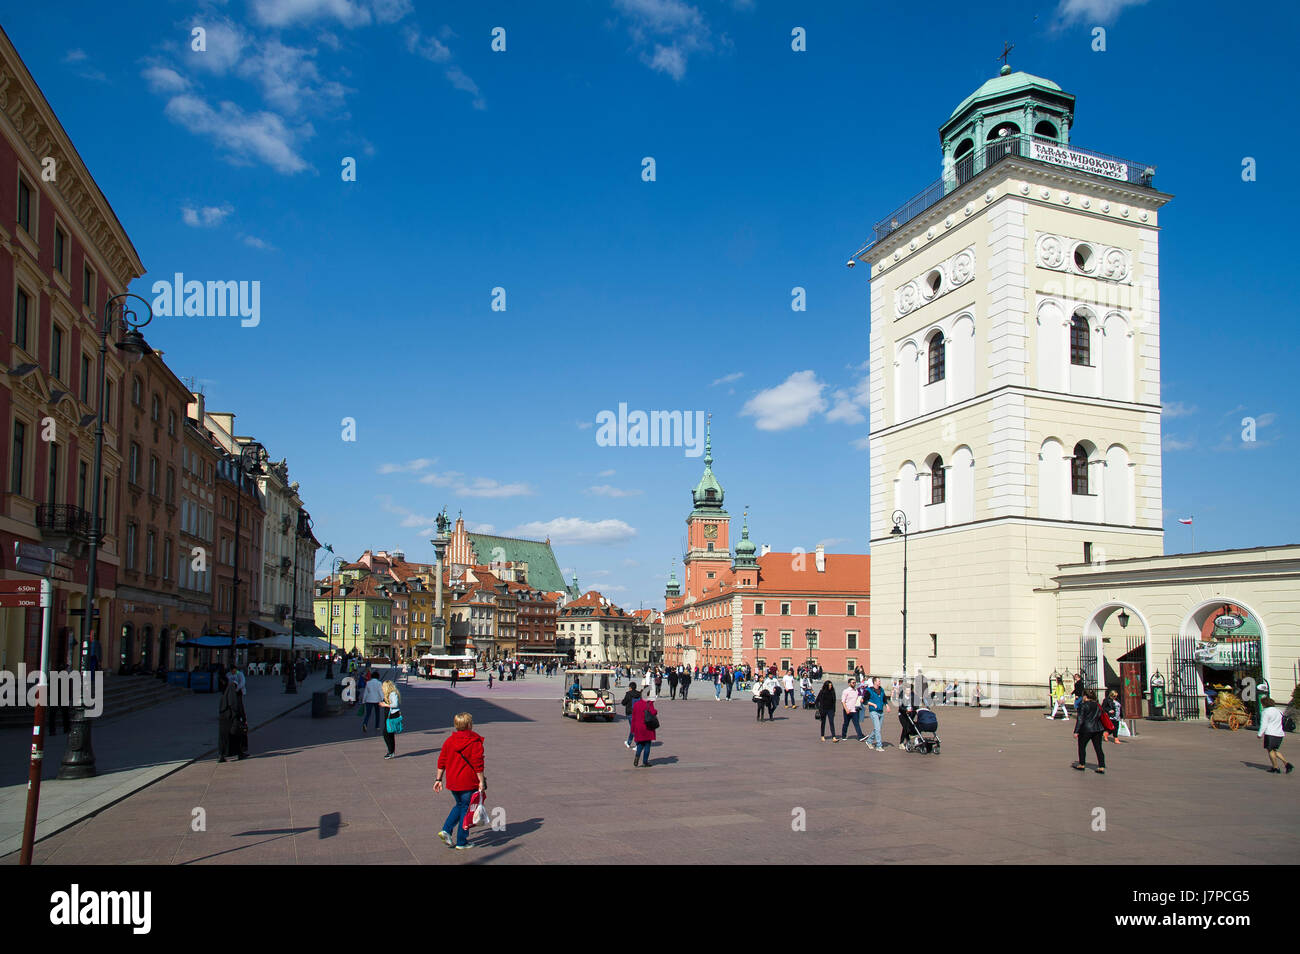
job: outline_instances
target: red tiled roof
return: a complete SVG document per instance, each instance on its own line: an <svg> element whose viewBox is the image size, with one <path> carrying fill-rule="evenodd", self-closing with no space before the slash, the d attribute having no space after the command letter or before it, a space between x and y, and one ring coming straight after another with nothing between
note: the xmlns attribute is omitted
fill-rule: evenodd
<svg viewBox="0 0 1300 954"><path fill-rule="evenodd" d="M870 587L870 556L866 554L850 554L828 553L824 557L825 570L818 573L815 552L802 554L771 552L759 557L759 591L781 593L837 593L842 592L868 594Z"/></svg>

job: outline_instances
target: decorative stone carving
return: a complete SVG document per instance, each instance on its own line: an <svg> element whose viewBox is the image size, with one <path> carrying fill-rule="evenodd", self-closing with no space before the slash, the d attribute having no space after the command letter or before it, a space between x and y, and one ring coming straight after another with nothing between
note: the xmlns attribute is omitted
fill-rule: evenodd
<svg viewBox="0 0 1300 954"><path fill-rule="evenodd" d="M895 293L895 303L896 317L901 318L928 302L932 301L969 282L974 278L976 264L975 247L971 246L956 253L948 259L898 287ZM939 272L940 280L937 288L932 287L930 279L934 272Z"/></svg>
<svg viewBox="0 0 1300 954"><path fill-rule="evenodd" d="M1129 280L1131 268L1131 255L1126 249L1106 246L1090 241L1047 233L1038 233L1036 240L1036 253L1037 263L1040 267L1103 278L1111 281L1122 282ZM1080 245L1088 246L1093 254L1088 257L1088 266L1081 268L1077 265L1073 251Z"/></svg>
<svg viewBox="0 0 1300 954"><path fill-rule="evenodd" d="M1049 234L1039 235L1037 243L1037 252L1038 262L1041 266L1053 269L1060 269L1064 262L1064 243L1059 236Z"/></svg>

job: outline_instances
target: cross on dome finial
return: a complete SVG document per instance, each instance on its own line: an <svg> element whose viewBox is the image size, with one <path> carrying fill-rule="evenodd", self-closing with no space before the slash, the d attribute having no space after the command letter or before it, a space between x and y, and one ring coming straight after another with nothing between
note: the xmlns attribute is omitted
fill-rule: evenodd
<svg viewBox="0 0 1300 954"><path fill-rule="evenodd" d="M1010 73L1011 69L1009 65L1009 57L1010 53L1014 48L1014 44L1004 41L1004 51L995 59L1000 59L1004 62L1000 71L1001 75L1006 75Z"/></svg>

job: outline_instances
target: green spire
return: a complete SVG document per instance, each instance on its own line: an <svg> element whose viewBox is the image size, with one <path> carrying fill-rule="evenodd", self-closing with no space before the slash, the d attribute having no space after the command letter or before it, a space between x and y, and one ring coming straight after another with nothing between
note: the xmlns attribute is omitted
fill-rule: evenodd
<svg viewBox="0 0 1300 954"><path fill-rule="evenodd" d="M744 512L744 518L742 528L742 538L735 546L735 557L732 568L756 568L756 545L749 539L746 508Z"/></svg>
<svg viewBox="0 0 1300 954"><path fill-rule="evenodd" d="M672 562L672 568L670 572L670 577L666 586L665 593L666 597L674 597L680 595L680 585L675 576L675 557Z"/></svg>
<svg viewBox="0 0 1300 954"><path fill-rule="evenodd" d="M692 494L695 511L721 514L724 495L724 491L712 472L711 423L711 414L706 427L706 434L704 464L704 473Z"/></svg>

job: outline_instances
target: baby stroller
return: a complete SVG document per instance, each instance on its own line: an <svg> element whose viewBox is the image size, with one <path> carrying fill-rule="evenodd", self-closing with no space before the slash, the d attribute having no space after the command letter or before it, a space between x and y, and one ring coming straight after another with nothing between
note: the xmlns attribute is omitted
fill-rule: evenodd
<svg viewBox="0 0 1300 954"><path fill-rule="evenodd" d="M900 718L907 733L903 747L910 752L915 752L940 754L940 740L937 735L938 723L937 716L927 708L922 708L913 712L905 709L900 712Z"/></svg>
<svg viewBox="0 0 1300 954"><path fill-rule="evenodd" d="M802 696L802 705L803 709L807 710L816 708L816 697L811 688L804 688Z"/></svg>

